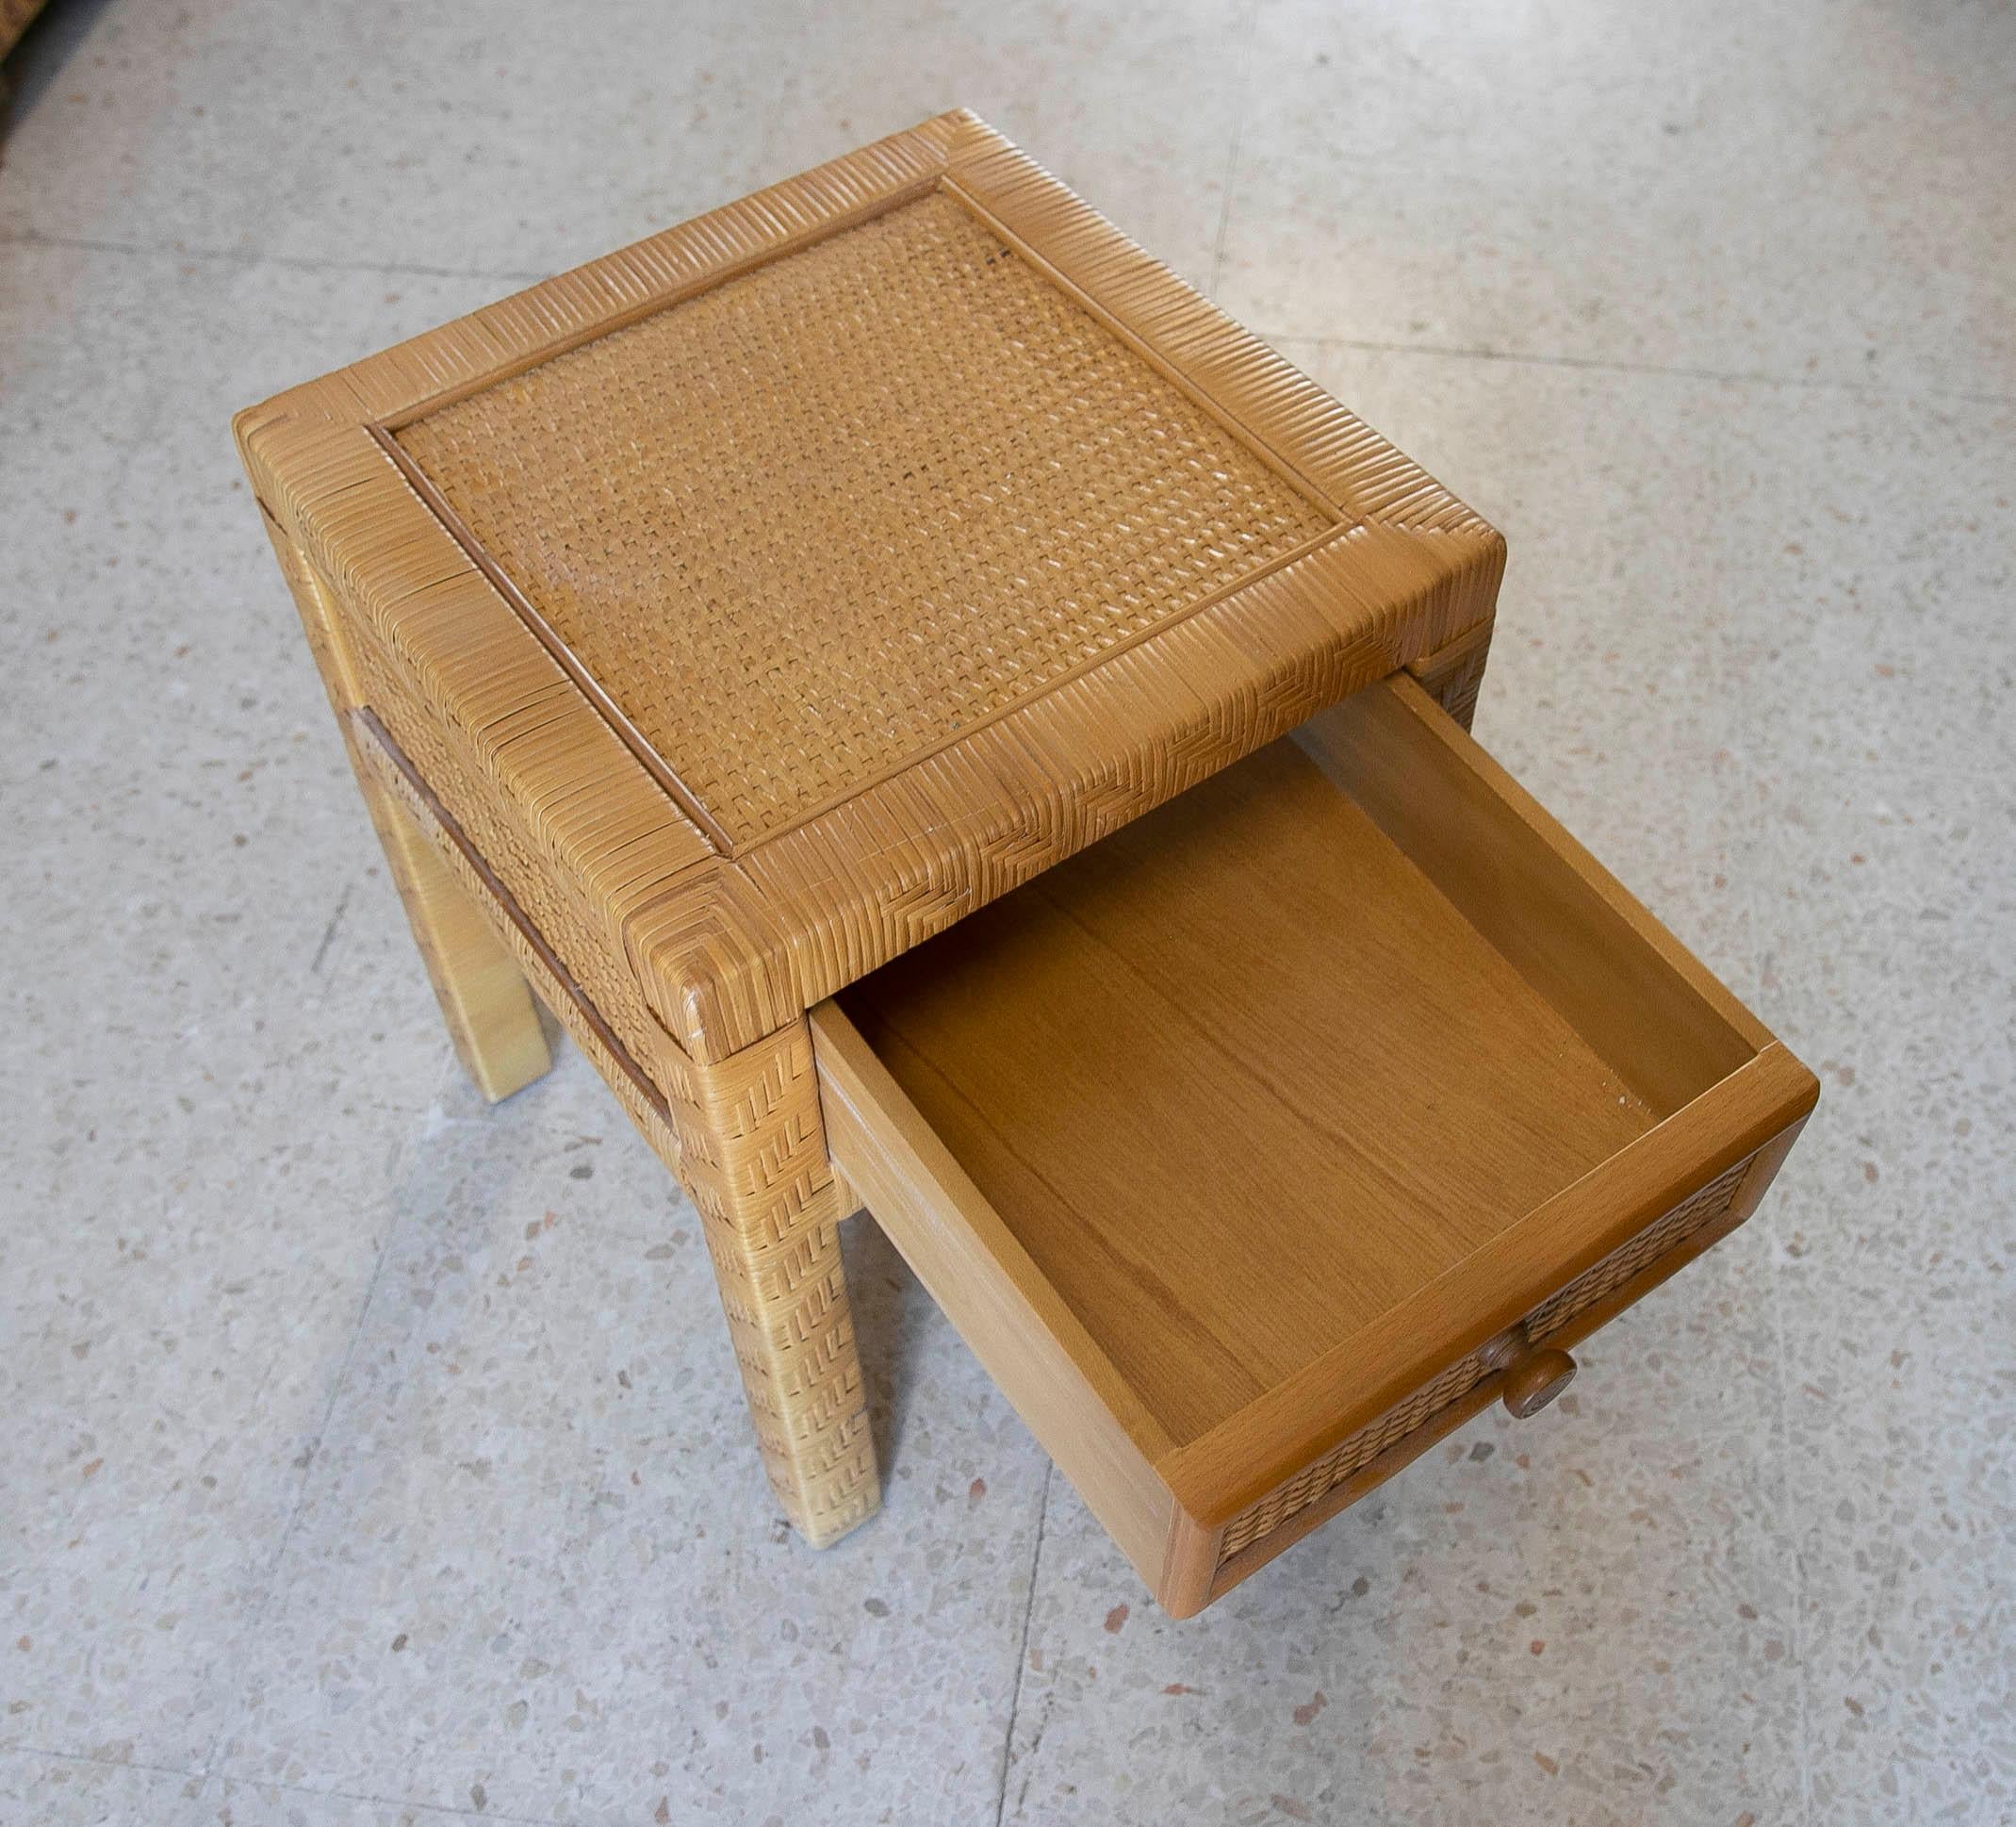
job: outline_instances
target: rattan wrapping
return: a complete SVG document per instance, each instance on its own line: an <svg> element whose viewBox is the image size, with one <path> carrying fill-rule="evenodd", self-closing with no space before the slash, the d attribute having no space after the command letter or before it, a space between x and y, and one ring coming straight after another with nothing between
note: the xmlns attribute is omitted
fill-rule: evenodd
<svg viewBox="0 0 2016 1827"><path fill-rule="evenodd" d="M635 978L599 921L579 903L566 880L539 858L512 806L484 792L439 726L427 716L377 643L360 635L353 646L363 698L421 776L634 1059L655 1077L664 1077L660 1062L675 1046L645 1004Z"/></svg>
<svg viewBox="0 0 2016 1827"><path fill-rule="evenodd" d="M1457 696L1493 611L1503 543L1461 502L969 114L947 114L240 414L238 441L375 811L428 832L702 1210L769 1474L795 1525L825 1541L875 1506L875 1473L837 1247L838 1193L826 1155L803 1011L965 914L1403 664L1441 666Z"/></svg>
<svg viewBox="0 0 2016 1827"><path fill-rule="evenodd" d="M499 819L608 934L651 1015L692 1059L728 1058L878 964L1349 694L1489 621L1503 557L1498 535L1393 448L1172 276L979 122L948 114L241 414L238 439L260 501L378 645ZM808 375L793 368L783 320L838 316L851 296L857 322L818 326L831 369L856 383L795 429ZM553 492L531 473L539 459L577 466ZM732 387L738 349L769 394ZM1061 367L1084 392L1048 391Z"/></svg>
<svg viewBox="0 0 2016 1827"><path fill-rule="evenodd" d="M1219 1549L1220 1565L1283 1525L1475 1388L1490 1373L1480 1353L1471 1353L1450 1366L1370 1425L1353 1434L1234 1518L1225 1528ZM1675 1206L1630 1242L1536 1307L1524 1322L1530 1339L1541 1343L1706 1226L1727 1213L1749 1162L1747 1157Z"/></svg>
<svg viewBox="0 0 2016 1827"><path fill-rule="evenodd" d="M1488 621L1461 634L1437 651L1410 663L1408 669L1428 693L1435 699L1443 710L1467 732L1472 728L1480 691L1488 658L1493 624Z"/></svg>
<svg viewBox="0 0 2016 1827"><path fill-rule="evenodd" d="M612 1050L586 1013L594 1005L526 936L527 915L501 900L389 750L365 733L355 745L365 763L434 843L470 893L490 908L495 925L545 1000L612 1087L638 1130L684 1184L702 1223L766 1473L787 1518L816 1546L831 1542L875 1511L879 1503L878 1481L837 1233L844 1201L826 1153L810 1034L802 1022L720 1063L679 1062L654 1097L635 1062Z"/></svg>
<svg viewBox="0 0 2016 1827"><path fill-rule="evenodd" d="M509 830L493 823L480 848L439 798L434 780L467 784L440 735L411 709L383 653L343 613L307 558L269 520L272 542L376 820L407 819L448 864L661 1158L683 1182L700 1214L766 1473L788 1519L815 1545L832 1541L877 1509L879 1489L837 1235L844 1203L826 1152L809 1036L803 1021L727 1060L708 1065L690 1062L649 1018L631 975L615 968ZM367 691L427 747L429 777L377 738L381 712L364 709ZM597 1003L562 946L585 961L612 1005ZM527 886L525 904L505 870Z"/></svg>
<svg viewBox="0 0 2016 1827"><path fill-rule="evenodd" d="M1542 1343L1586 1309L1599 1302L1705 1225L1725 1214L1750 1162L1745 1159L1671 1210L1630 1243L1540 1305L1526 1320L1529 1336Z"/></svg>
<svg viewBox="0 0 2016 1827"><path fill-rule="evenodd" d="M1322 1497L1385 1449L1428 1421L1438 1410L1466 1394L1488 1372L1474 1353L1455 1362L1374 1423L1312 1463L1228 1522L1220 1548L1221 1564Z"/></svg>

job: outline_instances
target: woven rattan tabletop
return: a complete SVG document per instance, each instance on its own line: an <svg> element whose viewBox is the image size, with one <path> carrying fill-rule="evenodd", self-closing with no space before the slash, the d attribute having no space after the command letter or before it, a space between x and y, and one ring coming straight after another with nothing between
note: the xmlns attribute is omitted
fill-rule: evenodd
<svg viewBox="0 0 2016 1827"><path fill-rule="evenodd" d="M717 1058L1334 700L1488 620L1502 558L1497 535L1392 448L1139 251L972 115L954 113L685 225L240 415L239 440L267 510L369 626L461 765L509 807L574 907L620 945L655 1015L695 1057Z"/></svg>
<svg viewBox="0 0 2016 1827"><path fill-rule="evenodd" d="M406 425L398 441L472 538L629 718L719 841L739 850L804 819L1335 530L1336 516L1310 501L957 202L934 192Z"/></svg>

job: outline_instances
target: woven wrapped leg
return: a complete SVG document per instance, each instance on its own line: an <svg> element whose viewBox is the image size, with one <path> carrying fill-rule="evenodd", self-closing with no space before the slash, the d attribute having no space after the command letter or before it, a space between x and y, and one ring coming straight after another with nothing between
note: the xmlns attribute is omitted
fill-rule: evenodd
<svg viewBox="0 0 2016 1827"><path fill-rule="evenodd" d="M703 1221L754 1424L772 1485L792 1523L814 1545L827 1545L876 1512L879 1500L876 1462L840 1251L838 1226L849 1206L831 1172L820 1113L809 1026L803 1021L713 1065L689 1063L671 1092L670 1114L680 1146L680 1171Z"/></svg>
<svg viewBox="0 0 2016 1827"><path fill-rule="evenodd" d="M1467 732L1471 727L1489 652L1494 622L1487 620L1460 634L1431 654L1410 663L1407 669L1450 716Z"/></svg>

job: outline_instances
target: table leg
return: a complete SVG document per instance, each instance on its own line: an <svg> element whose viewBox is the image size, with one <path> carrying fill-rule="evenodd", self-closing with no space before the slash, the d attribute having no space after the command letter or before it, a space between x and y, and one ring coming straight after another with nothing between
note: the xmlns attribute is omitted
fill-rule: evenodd
<svg viewBox="0 0 2016 1827"><path fill-rule="evenodd" d="M803 1020L718 1062L694 1062L666 1042L647 1062L629 1059L512 908L484 906L500 888L458 856L449 833L428 830L433 809L401 796L397 768L375 768L362 754L348 714L362 702L342 629L325 588L292 542L269 518L269 528L458 1051L485 1095L500 1097L547 1068L547 1052L527 983L528 972L656 1151L686 1186L699 1212L765 1471L789 1522L812 1546L828 1546L878 1509L878 1476L839 1244L838 1225L854 1205L833 1174L826 1147L809 1027Z"/></svg>
<svg viewBox="0 0 2016 1827"><path fill-rule="evenodd" d="M500 883L448 827L417 778L366 732L354 738L368 784L424 844L461 895L485 907L518 963L604 1078L651 1147L686 1186L699 1215L766 1473L788 1520L813 1546L828 1546L878 1507L877 1466L839 1244L839 1223L855 1204L832 1170L825 1137L809 1025L804 1019L719 1062L695 1061L662 1032L634 1054L603 1020Z"/></svg>
<svg viewBox="0 0 2016 1827"><path fill-rule="evenodd" d="M299 550L269 515L262 518L299 612L310 648L344 735L347 749L458 1057L484 1097L497 1102L544 1074L549 1066L549 1050L526 978L483 912L405 811L359 761L347 716L361 702L355 670L328 592Z"/></svg>
<svg viewBox="0 0 2016 1827"><path fill-rule="evenodd" d="M688 1062L669 1099L682 1177L701 1216L747 1400L771 1485L794 1527L815 1546L828 1546L877 1511L879 1502L878 1478L839 1242L839 1223L853 1207L830 1168L821 1118L809 1028L802 1018L794 1026L714 1064Z"/></svg>
<svg viewBox="0 0 2016 1827"><path fill-rule="evenodd" d="M526 977L485 916L402 805L360 766L358 780L456 1054L484 1098L495 1103L541 1077L550 1067L549 1052Z"/></svg>
<svg viewBox="0 0 2016 1827"><path fill-rule="evenodd" d="M1465 731L1470 730L1489 650L1494 623L1488 620L1455 637L1436 651L1408 664L1407 670Z"/></svg>

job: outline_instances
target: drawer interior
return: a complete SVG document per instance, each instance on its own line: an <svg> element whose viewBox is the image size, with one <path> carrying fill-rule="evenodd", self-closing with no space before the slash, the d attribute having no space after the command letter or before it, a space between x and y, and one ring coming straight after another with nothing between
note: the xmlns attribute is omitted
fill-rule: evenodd
<svg viewBox="0 0 2016 1827"><path fill-rule="evenodd" d="M1191 1460L1216 1470L1189 1491L1203 1522L1319 1450L1374 1395L1403 1392L1478 1343L1479 1328L1542 1301L1631 1227L1633 1188L1653 1161L1682 1193L1756 1146L1754 1099L1674 1141L1674 1119L1755 1066L1771 1037L1418 690L1402 679L1361 694L866 978L813 1016L836 1160L873 1208L933 1206L925 1222L958 1230L972 1278L1000 1273L1042 1310L1014 1323L1060 1328L1080 1373L1165 1486ZM1356 1341L1368 1354L1358 1388L1338 1354Z"/></svg>

